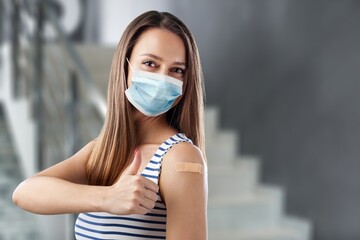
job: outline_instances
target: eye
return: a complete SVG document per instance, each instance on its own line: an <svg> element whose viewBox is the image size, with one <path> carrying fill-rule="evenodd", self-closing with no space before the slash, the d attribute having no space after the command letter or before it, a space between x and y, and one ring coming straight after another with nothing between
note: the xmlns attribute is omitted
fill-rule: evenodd
<svg viewBox="0 0 360 240"><path fill-rule="evenodd" d="M183 76L185 73L185 69L180 68L176 67L174 68L172 68L171 71L172 72L180 76Z"/></svg>
<svg viewBox="0 0 360 240"><path fill-rule="evenodd" d="M157 63L156 63L153 61L149 60L145 60L144 62L143 60L143 64L147 67L153 68L154 67L158 67Z"/></svg>

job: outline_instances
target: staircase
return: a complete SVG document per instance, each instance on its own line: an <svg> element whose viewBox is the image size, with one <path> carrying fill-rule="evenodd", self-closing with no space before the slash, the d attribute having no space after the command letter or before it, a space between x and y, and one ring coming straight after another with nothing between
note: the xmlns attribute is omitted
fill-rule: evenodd
<svg viewBox="0 0 360 240"><path fill-rule="evenodd" d="M208 216L209 240L311 240L311 226L309 222L300 218L287 216L284 212L285 198L284 191L281 187L263 184L259 184L260 164L260 159L256 156L236 155L236 149L238 142L237 135L231 131L224 131L219 129L218 118L219 114L217 108L208 108L206 111L206 144L209 172L208 176L209 180L209 195Z"/></svg>
<svg viewBox="0 0 360 240"><path fill-rule="evenodd" d="M19 165L17 157L14 151L11 137L5 119L4 113L0 104L0 240L40 240L38 229L36 216L20 209L13 204L11 199L12 193L15 188L23 178L20 173L21 169Z"/></svg>
<svg viewBox="0 0 360 240"><path fill-rule="evenodd" d="M311 225L309 221L291 216L287 216L284 212L285 201L284 190L279 186L273 186L259 183L260 165L260 158L256 156L237 155L238 138L234 131L226 131L219 129L219 113L217 108L206 108L205 117L206 147L208 162L209 193L208 220L209 240L311 240ZM78 45L77 49L101 91L106 96L107 85L111 63L114 51L113 47Z"/></svg>

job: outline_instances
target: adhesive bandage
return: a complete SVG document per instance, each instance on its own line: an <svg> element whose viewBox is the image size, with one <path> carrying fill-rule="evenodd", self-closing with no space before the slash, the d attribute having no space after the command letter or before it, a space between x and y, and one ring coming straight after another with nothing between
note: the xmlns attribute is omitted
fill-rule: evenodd
<svg viewBox="0 0 360 240"><path fill-rule="evenodd" d="M190 172L203 174L203 167L202 165L198 163L186 162L177 162L175 168L176 171L185 172Z"/></svg>

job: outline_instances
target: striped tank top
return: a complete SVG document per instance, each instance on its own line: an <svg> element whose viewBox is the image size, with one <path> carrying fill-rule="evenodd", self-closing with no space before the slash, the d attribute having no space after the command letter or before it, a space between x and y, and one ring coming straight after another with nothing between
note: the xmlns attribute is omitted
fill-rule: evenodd
<svg viewBox="0 0 360 240"><path fill-rule="evenodd" d="M109 239L114 240L129 240L162 239L166 239L166 206L158 193L158 199L155 204L155 207L146 214L116 215L104 212L93 212L81 213L79 214L75 223L75 236L77 240L86 240L90 239L99 240ZM176 144L182 142L193 142L182 133L178 133L171 137L161 144L142 173L140 174L158 184L158 181L161 169L162 161L165 154Z"/></svg>

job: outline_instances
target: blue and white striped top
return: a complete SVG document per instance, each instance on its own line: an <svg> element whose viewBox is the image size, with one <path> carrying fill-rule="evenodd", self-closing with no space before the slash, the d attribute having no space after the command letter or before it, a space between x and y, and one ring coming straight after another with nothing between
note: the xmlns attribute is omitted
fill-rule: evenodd
<svg viewBox="0 0 360 240"><path fill-rule="evenodd" d="M166 207L159 194L154 208L144 215L139 214L123 215L115 215L104 212L91 212L79 214L75 223L75 236L77 240L99 239L116 240L125 240L166 239ZM175 144L182 142L193 142L182 133L178 133L171 137L160 145L141 175L153 181L158 184L158 179L160 174L163 157Z"/></svg>

